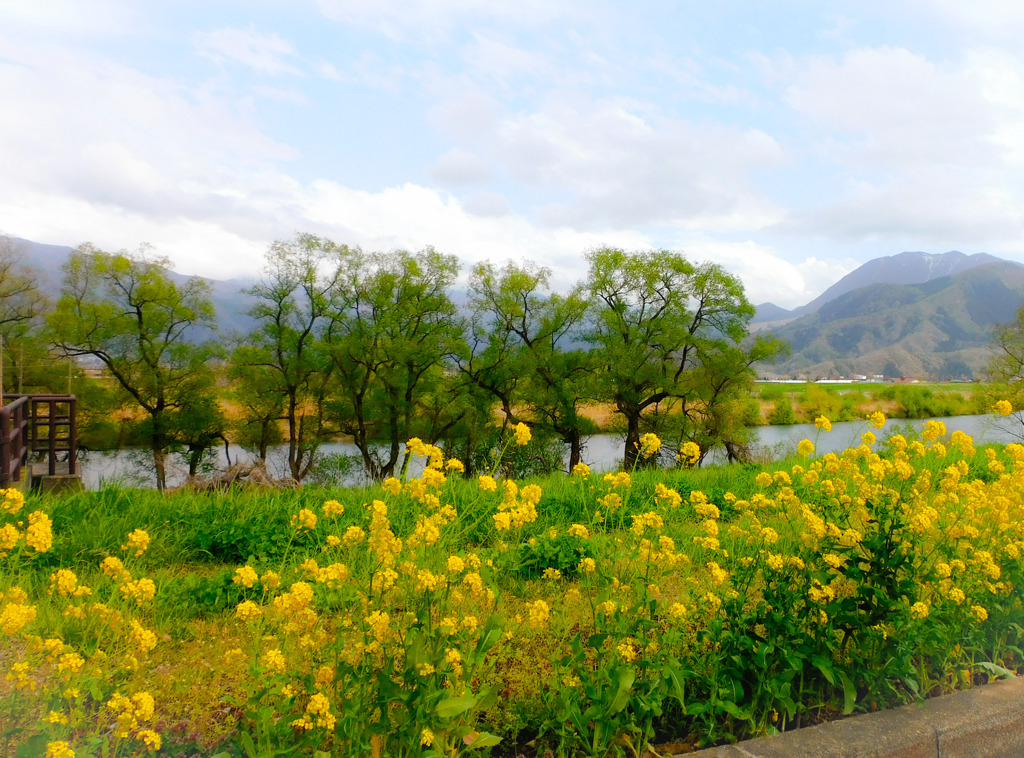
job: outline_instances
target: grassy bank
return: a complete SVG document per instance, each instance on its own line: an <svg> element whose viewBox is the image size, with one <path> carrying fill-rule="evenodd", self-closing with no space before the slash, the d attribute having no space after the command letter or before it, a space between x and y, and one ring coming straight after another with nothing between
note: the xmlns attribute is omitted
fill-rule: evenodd
<svg viewBox="0 0 1024 758"><path fill-rule="evenodd" d="M815 384L757 384L757 410L751 414L751 423L777 424L809 423L822 414L834 421L852 421L877 411L885 413L888 417L906 419L922 419L987 413L1000 389L997 385L981 383L917 383L913 384L883 383Z"/></svg>
<svg viewBox="0 0 1024 758"><path fill-rule="evenodd" d="M988 679L1018 666L1024 616L1018 595L1024 545L1024 446L975 448L969 439L931 424L918 439L875 440L866 421L864 444L839 455L815 456L808 440L798 456L772 465L646 470L601 476L584 472L522 482L464 479L434 448L413 446L432 461L422 478L358 490L159 495L148 491L112 490L24 502L10 492L4 504L0 671L0 727L6 755L128 755L137 753L269 756L281 753L388 756L641 754L648 744L708 744L786 729L860 710L882 708Z"/></svg>

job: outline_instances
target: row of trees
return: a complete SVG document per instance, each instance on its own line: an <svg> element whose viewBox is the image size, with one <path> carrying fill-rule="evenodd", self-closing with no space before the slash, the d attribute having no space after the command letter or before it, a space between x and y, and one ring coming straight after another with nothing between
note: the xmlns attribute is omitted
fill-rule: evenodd
<svg viewBox="0 0 1024 758"><path fill-rule="evenodd" d="M166 454L174 445L186 451L193 473L203 453L224 436L227 425L218 396L233 408L236 438L264 457L284 431L290 475L300 481L309 474L322 441L345 434L355 443L366 471L377 480L393 475L404 464L404 442L415 435L443 445L466 461L470 469L493 453L503 427L524 422L539 436L568 445L570 467L582 459L584 437L594 426L583 414L584 406L610 402L623 421L625 466L635 466L640 435L655 430L675 449L693 439L705 450L718 443L738 457L744 442L740 407L752 377L751 364L777 354L781 346L770 338L749 339L747 327L754 312L738 280L715 264L693 264L680 254L667 251L627 252L606 247L587 253L588 276L564 294L551 291L548 270L530 263L477 264L468 275L468 297L460 308L452 296L459 273L457 258L434 251L369 253L308 234L271 245L261 281L250 290L255 330L229 344L213 339L214 315L207 286L197 278L178 286L168 274L166 261L79 247L66 266L62 296L47 321L50 339L65 355L97 359L143 415L160 488L166 484ZM217 389L217 367L221 365L228 387Z"/></svg>

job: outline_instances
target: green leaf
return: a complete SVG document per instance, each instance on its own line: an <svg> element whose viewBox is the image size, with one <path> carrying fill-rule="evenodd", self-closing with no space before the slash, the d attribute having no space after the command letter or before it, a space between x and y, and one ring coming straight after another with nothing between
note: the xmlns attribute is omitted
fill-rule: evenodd
<svg viewBox="0 0 1024 758"><path fill-rule="evenodd" d="M636 677L635 668L627 666L621 666L616 669L615 673L615 677L617 681L617 691L607 711L607 715L613 715L623 710L629 701L630 691Z"/></svg>
<svg viewBox="0 0 1024 758"><path fill-rule="evenodd" d="M474 750L498 745L501 741L501 737L485 732L470 732L463 737L463 741L469 750Z"/></svg>
<svg viewBox="0 0 1024 758"><path fill-rule="evenodd" d="M979 662L975 664L975 666L983 669L989 672L989 673L1009 679L1016 678L1016 675L1010 670L991 662Z"/></svg>
<svg viewBox="0 0 1024 758"><path fill-rule="evenodd" d="M835 685L835 679L833 665L832 661L824 655L815 655L810 658L812 663L823 675L829 684Z"/></svg>
<svg viewBox="0 0 1024 758"><path fill-rule="evenodd" d="M475 696L463 696L444 699L434 708L434 713L441 718L450 718L466 711L473 707L476 703L478 698Z"/></svg>
<svg viewBox="0 0 1024 758"><path fill-rule="evenodd" d="M742 709L735 703L731 701L721 700L718 704L724 711L736 719L742 721L749 720L750 716L750 712Z"/></svg>
<svg viewBox="0 0 1024 758"><path fill-rule="evenodd" d="M856 703L856 688L854 684L847 674L840 669L837 673L842 683L844 694L844 702L843 715L849 715L853 710Z"/></svg>
<svg viewBox="0 0 1024 758"><path fill-rule="evenodd" d="M503 625L503 620L501 616L495 614L488 619L481 633L477 647L477 653L485 653L491 649L500 639L502 635Z"/></svg>
<svg viewBox="0 0 1024 758"><path fill-rule="evenodd" d="M246 754L250 758L256 758L257 754L256 747L251 736L248 732L243 731L239 735L239 740Z"/></svg>
<svg viewBox="0 0 1024 758"><path fill-rule="evenodd" d="M686 707L685 700L685 684L679 672L675 667L669 666L665 666L662 672L663 679L669 683L671 693L679 703L685 712Z"/></svg>

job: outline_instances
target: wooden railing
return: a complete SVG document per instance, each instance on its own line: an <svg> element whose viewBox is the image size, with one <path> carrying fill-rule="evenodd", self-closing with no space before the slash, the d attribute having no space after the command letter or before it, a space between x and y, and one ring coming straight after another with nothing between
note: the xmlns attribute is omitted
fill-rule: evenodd
<svg viewBox="0 0 1024 758"><path fill-rule="evenodd" d="M45 458L47 475L52 476L59 474L77 475L77 439L76 398L72 395L23 395L3 394L3 405L0 409L0 487L6 487L21 480L21 469L28 465L31 455ZM67 468L58 465L62 456Z"/></svg>

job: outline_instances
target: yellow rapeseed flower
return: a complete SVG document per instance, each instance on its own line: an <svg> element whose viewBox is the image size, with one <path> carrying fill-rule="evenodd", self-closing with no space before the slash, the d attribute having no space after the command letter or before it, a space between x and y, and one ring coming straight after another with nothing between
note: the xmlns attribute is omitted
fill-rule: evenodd
<svg viewBox="0 0 1024 758"><path fill-rule="evenodd" d="M243 621L248 621L252 619L257 618L261 615L261 609L255 602L246 600L238 604L236 608L236 616Z"/></svg>
<svg viewBox="0 0 1024 758"><path fill-rule="evenodd" d="M284 673L287 664L283 654L280 650L275 648L267 651L261 658L260 663L266 668L277 673Z"/></svg>
<svg viewBox="0 0 1024 758"><path fill-rule="evenodd" d="M497 483L493 477L488 475L481 475L478 480L479 486L482 491L493 492L497 490Z"/></svg>
<svg viewBox="0 0 1024 758"><path fill-rule="evenodd" d="M75 758L75 752L66 741L55 741L47 743L46 753L44 758Z"/></svg>
<svg viewBox="0 0 1024 758"><path fill-rule="evenodd" d="M0 495L3 499L0 503L0 509L11 515L17 514L23 506L24 502L24 494L16 488L11 488L0 490Z"/></svg>
<svg viewBox="0 0 1024 758"><path fill-rule="evenodd" d="M153 730L149 729L142 729L136 735L137 739L141 740L145 745L148 752L154 752L160 750L162 742L161 741L161 736Z"/></svg>
<svg viewBox="0 0 1024 758"><path fill-rule="evenodd" d="M304 529L309 530L315 529L318 519L315 513L311 509L303 508L297 514L292 516L291 521L292 527L300 531Z"/></svg>
<svg viewBox="0 0 1024 758"><path fill-rule="evenodd" d="M530 428L524 423L520 422L514 429L515 441L517 445L524 446L530 442L532 436Z"/></svg>
<svg viewBox="0 0 1024 758"><path fill-rule="evenodd" d="M700 448L695 442L689 441L681 446L677 455L677 459L684 465L694 465L700 460Z"/></svg>
<svg viewBox="0 0 1024 758"><path fill-rule="evenodd" d="M547 623L550 617L550 606L543 600L537 600L532 603L527 604L528 617L528 624L531 628L538 629L544 627Z"/></svg>
<svg viewBox="0 0 1024 758"><path fill-rule="evenodd" d="M649 433L642 435L637 445L639 454L643 458L647 458L652 456L658 452L662 446L662 442L656 434Z"/></svg>
<svg viewBox="0 0 1024 758"><path fill-rule="evenodd" d="M147 578L140 578L139 580L127 582L121 585L120 590L122 594L125 598L131 598L140 604L150 601L155 597L156 589L154 582Z"/></svg>
<svg viewBox="0 0 1024 758"><path fill-rule="evenodd" d="M814 451L814 443L809 439L804 439L798 444L797 451L799 455L806 457L813 455Z"/></svg>
<svg viewBox="0 0 1024 758"><path fill-rule="evenodd" d="M814 422L816 427L820 430L826 431L830 431L832 426L831 422L825 415L821 415L816 418Z"/></svg>
<svg viewBox="0 0 1024 758"><path fill-rule="evenodd" d="M574 523L568 528L568 535L574 537L585 539L589 539L590 535L589 529L584 524Z"/></svg>
<svg viewBox="0 0 1024 758"><path fill-rule="evenodd" d="M21 534L14 524L5 524L0 527L0 558L13 549L21 538Z"/></svg>
<svg viewBox="0 0 1024 758"><path fill-rule="evenodd" d="M150 542L150 538L147 532L141 529L135 529L128 535L126 543L121 546L122 551L133 551L134 557L139 557L146 551Z"/></svg>
<svg viewBox="0 0 1024 758"><path fill-rule="evenodd" d="M1011 403L1005 399L1001 399L994 404L993 411L1001 416L1009 416L1013 411L1013 407Z"/></svg>
<svg viewBox="0 0 1024 758"><path fill-rule="evenodd" d="M25 543L38 553L46 552L51 548L53 540L52 524L48 516L40 510L29 514L29 525L25 533Z"/></svg>
<svg viewBox="0 0 1024 758"><path fill-rule="evenodd" d="M343 514L345 510L344 505L336 500L332 499L325 502L322 507L323 515L328 518L335 518Z"/></svg>
<svg viewBox="0 0 1024 758"><path fill-rule="evenodd" d="M252 588L255 583L258 579L258 575L253 567L248 565L237 568L233 577L232 581L247 588Z"/></svg>
<svg viewBox="0 0 1024 758"><path fill-rule="evenodd" d="M105 575L119 582L125 581L130 579L130 574L125 568L122 562L116 557L110 556L101 561L101 569Z"/></svg>

